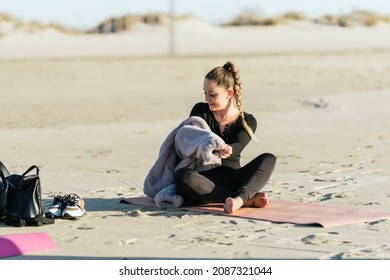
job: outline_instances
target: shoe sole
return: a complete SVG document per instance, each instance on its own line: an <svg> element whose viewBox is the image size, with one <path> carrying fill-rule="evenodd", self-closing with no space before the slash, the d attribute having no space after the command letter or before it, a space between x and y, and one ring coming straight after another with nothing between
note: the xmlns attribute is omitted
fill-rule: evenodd
<svg viewBox="0 0 390 280"><path fill-rule="evenodd" d="M82 215L76 216L66 213L62 215L62 218L65 219L71 219L75 220L79 219L84 216L84 215L86 212L87 211L83 210Z"/></svg>
<svg viewBox="0 0 390 280"><path fill-rule="evenodd" d="M63 216L58 216L53 214L53 213L48 212L44 214L46 215L45 216L46 218L55 219L61 218Z"/></svg>

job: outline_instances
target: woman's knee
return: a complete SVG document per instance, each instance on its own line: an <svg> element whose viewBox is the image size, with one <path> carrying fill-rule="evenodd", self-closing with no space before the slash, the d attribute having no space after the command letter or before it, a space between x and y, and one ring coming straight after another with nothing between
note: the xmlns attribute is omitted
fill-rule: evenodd
<svg viewBox="0 0 390 280"><path fill-rule="evenodd" d="M179 168L174 174L174 181L176 185L180 185L183 184L187 185L189 182L191 177L194 172L194 170L193 169L183 168Z"/></svg>
<svg viewBox="0 0 390 280"><path fill-rule="evenodd" d="M175 172L174 177L174 182L176 186L176 190L178 194L192 194L203 195L208 193L212 191L214 187L213 181L208 180L205 176L199 174L199 172L193 169L185 168L181 168Z"/></svg>
<svg viewBox="0 0 390 280"><path fill-rule="evenodd" d="M274 170L276 163L276 156L271 153L264 153L260 155L261 161L263 166L265 166L272 171Z"/></svg>

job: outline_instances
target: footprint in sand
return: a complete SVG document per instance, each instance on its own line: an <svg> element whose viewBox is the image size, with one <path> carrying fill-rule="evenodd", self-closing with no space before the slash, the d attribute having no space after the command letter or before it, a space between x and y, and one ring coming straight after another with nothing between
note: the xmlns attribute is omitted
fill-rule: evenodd
<svg viewBox="0 0 390 280"><path fill-rule="evenodd" d="M320 198L320 202L321 202L332 199L333 195L332 193L330 193L322 195L321 200Z"/></svg>
<svg viewBox="0 0 390 280"><path fill-rule="evenodd" d="M135 210L127 212L127 215L131 217L145 218L150 217L149 215L140 210Z"/></svg>
<svg viewBox="0 0 390 280"><path fill-rule="evenodd" d="M107 156L105 155L111 154L115 151L111 149L88 149L90 150L85 150L84 152L92 157Z"/></svg>
<svg viewBox="0 0 390 280"><path fill-rule="evenodd" d="M206 245L207 243L207 246L211 246L211 244L214 244L219 241L218 238L205 236L196 236L198 237L194 237L190 242L194 244L202 244Z"/></svg>
<svg viewBox="0 0 390 280"><path fill-rule="evenodd" d="M348 196L344 193L338 193L340 194L335 194L334 197L337 198L347 198Z"/></svg>
<svg viewBox="0 0 390 280"><path fill-rule="evenodd" d="M65 243L69 243L79 238L78 236L65 236L61 235L59 236L60 240L64 241Z"/></svg>
<svg viewBox="0 0 390 280"><path fill-rule="evenodd" d="M378 202L369 202L367 203L362 204L364 205L380 205L380 203Z"/></svg>
<svg viewBox="0 0 390 280"><path fill-rule="evenodd" d="M130 238L132 239L123 240L119 240L119 245L126 246L131 245L137 242L139 240L136 238Z"/></svg>
<svg viewBox="0 0 390 280"><path fill-rule="evenodd" d="M120 173L120 171L118 170L113 169L109 169L105 171L107 172L105 173Z"/></svg>
<svg viewBox="0 0 390 280"><path fill-rule="evenodd" d="M175 234L172 234L168 235L162 235L153 237L153 239L158 240L163 240L170 239L176 237L176 236Z"/></svg>
<svg viewBox="0 0 390 280"><path fill-rule="evenodd" d="M309 235L307 236L302 238L301 241L302 243L310 245L319 245L328 243L329 241L325 236L319 235Z"/></svg>
<svg viewBox="0 0 390 280"><path fill-rule="evenodd" d="M370 259L388 259L388 257L390 253L390 247L387 245L378 246L376 245L369 245L371 246L367 246L358 248L354 248L348 251L347 251L340 256L340 259L358 259L356 258L363 259L361 258Z"/></svg>
<svg viewBox="0 0 390 280"><path fill-rule="evenodd" d="M229 221L223 221L219 223L223 224L227 224L238 225L238 222L234 221L235 220L231 220Z"/></svg>
<svg viewBox="0 0 390 280"><path fill-rule="evenodd" d="M370 226L380 224L386 221L387 220L376 220L378 221L369 222L368 225Z"/></svg>
<svg viewBox="0 0 390 280"><path fill-rule="evenodd" d="M81 224L83 225L73 226L72 227L77 229L80 230L90 230L95 229L95 226L91 226L86 224Z"/></svg>
<svg viewBox="0 0 390 280"><path fill-rule="evenodd" d="M336 235L339 233L335 232L328 232L330 233L319 234L309 235L300 239L300 240L303 244L310 245L316 245L318 246L324 244L348 244L352 243L351 241L347 241L343 240L341 241L332 239L329 235Z"/></svg>

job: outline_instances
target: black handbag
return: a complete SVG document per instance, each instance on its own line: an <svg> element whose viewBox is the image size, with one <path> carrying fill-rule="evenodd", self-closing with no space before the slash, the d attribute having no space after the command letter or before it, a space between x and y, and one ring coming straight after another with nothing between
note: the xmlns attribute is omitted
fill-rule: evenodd
<svg viewBox="0 0 390 280"><path fill-rule="evenodd" d="M7 185L7 197L5 215L5 223L8 225L21 227L22 226L41 226L47 224L53 224L55 220L45 217L42 203L41 192L41 183L39 175L39 169L37 166L33 165L22 174L9 174L6 176L3 170L0 170L0 174L3 181L3 185ZM35 169L36 174L28 174Z"/></svg>

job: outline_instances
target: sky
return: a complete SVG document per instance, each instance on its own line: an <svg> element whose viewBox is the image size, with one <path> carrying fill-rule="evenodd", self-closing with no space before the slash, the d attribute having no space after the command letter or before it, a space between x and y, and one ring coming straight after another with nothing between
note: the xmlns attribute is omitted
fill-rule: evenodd
<svg viewBox="0 0 390 280"><path fill-rule="evenodd" d="M305 13L308 17L315 17L326 14L330 14L339 15L346 14L354 10L365 10L385 15L390 15L390 0L0 0L0 14L5 13L22 20L29 21L36 20L46 24L55 22L67 27L86 29L94 27L107 18L115 16L122 16L128 14L142 14L152 12L159 12L168 13L173 2L176 14L193 14L202 19L212 23L222 23L234 18L237 14L250 11L260 15L269 16L279 15L289 11L297 11Z"/></svg>

